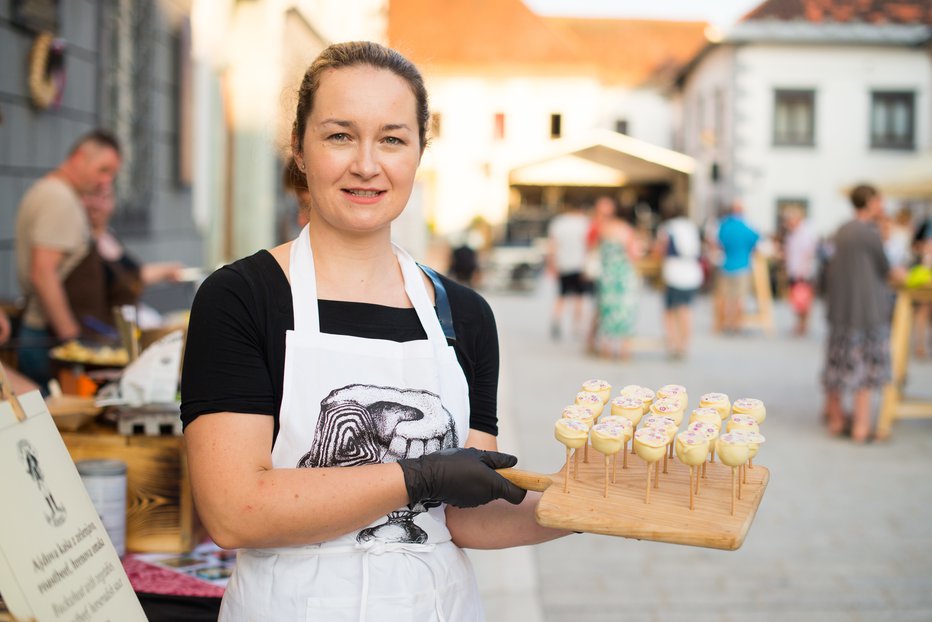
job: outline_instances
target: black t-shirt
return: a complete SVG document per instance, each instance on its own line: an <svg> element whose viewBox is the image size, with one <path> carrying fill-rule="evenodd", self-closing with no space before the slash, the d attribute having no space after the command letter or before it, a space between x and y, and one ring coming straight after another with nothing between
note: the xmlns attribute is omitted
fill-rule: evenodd
<svg viewBox="0 0 932 622"><path fill-rule="evenodd" d="M216 270L199 288L192 307L185 348L181 385L181 417L185 426L201 414L217 412L235 412L274 416L276 437L283 390L286 331L294 328L293 298L287 278L272 255L264 250ZM451 308L455 333L454 349L469 386L470 428L497 435L497 390L499 366L499 347L494 316L487 302L473 290L441 277ZM415 309L389 307L372 304L319 300L320 330L325 333L404 342L427 339Z"/></svg>

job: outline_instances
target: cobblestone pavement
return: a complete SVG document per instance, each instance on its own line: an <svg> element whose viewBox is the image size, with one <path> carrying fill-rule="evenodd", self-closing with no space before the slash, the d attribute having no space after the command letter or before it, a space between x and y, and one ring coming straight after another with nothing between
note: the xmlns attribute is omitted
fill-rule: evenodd
<svg viewBox="0 0 932 622"><path fill-rule="evenodd" d="M709 299L697 300L693 351L685 361L669 361L661 349L661 299L656 292L646 291L640 306L636 350L630 362L607 361L584 355L581 338L549 339L549 318L554 286L545 280L536 291L525 294L485 293L496 313L502 346L501 447L520 456L519 468L553 473L562 465L563 449L552 437L552 423L564 404L571 402L582 379L602 377L617 387L633 383L655 388L667 383L685 384L694 402L700 393L719 390L733 397L763 398L769 414L762 430L767 438L757 462L771 469L771 482L742 549L730 552L582 534L537 546L498 552L472 552L490 620L697 622L768 621L932 621L932 421L897 421L890 441L862 446L828 437L821 423L822 399L819 384L824 328L818 308L810 337L789 337L792 319L787 308L777 304L777 334L768 337L756 330L740 336L712 335ZM932 365L912 361L907 390L932 399Z"/></svg>

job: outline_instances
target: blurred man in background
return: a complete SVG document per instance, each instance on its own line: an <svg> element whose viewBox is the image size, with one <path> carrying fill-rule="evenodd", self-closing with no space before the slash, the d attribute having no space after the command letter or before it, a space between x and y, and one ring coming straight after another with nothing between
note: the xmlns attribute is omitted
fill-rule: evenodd
<svg viewBox="0 0 932 622"><path fill-rule="evenodd" d="M54 170L33 184L21 200L17 216L15 242L18 281L26 302L19 334L18 361L22 372L43 386L50 378L48 350L55 342L73 339L81 336L82 326L70 307L65 289L65 281L86 260L94 245L82 198L111 184L121 165L120 144L110 132L97 129L81 137L63 162Z"/></svg>

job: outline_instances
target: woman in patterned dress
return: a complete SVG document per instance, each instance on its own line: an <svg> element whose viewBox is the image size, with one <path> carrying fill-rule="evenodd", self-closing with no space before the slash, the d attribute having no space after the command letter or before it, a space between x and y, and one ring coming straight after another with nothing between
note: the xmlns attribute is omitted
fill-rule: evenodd
<svg viewBox="0 0 932 622"><path fill-rule="evenodd" d="M627 341L633 331L636 315L639 277L635 267L635 262L639 256L639 245L633 228L622 218L617 205L611 197L601 197L596 203L596 211L608 214L600 230L599 247L601 270L598 282L598 330L597 341L599 354L605 357L627 359L629 354Z"/></svg>

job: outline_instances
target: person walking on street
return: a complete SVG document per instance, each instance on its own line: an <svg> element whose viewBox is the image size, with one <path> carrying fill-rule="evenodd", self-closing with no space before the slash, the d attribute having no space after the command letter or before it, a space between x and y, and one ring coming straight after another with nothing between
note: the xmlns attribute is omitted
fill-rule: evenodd
<svg viewBox="0 0 932 622"><path fill-rule="evenodd" d="M815 280L818 266L817 261L818 238L805 218L801 209L797 207L790 207L785 210L783 217L787 232L784 240L783 251L786 272L789 283L789 299L797 318L794 334L802 336L808 332L808 318L814 296Z"/></svg>
<svg viewBox="0 0 932 622"><path fill-rule="evenodd" d="M683 358L688 353L691 331L691 305L696 293L703 282L703 273L700 261L702 248L698 226L692 221L685 217L682 207L674 203L666 211L667 220L660 226L653 253L662 260L661 275L665 286L664 303L664 323L667 349L670 356L675 359Z"/></svg>
<svg viewBox="0 0 932 622"><path fill-rule="evenodd" d="M870 185L859 185L850 192L850 199L855 211L854 218L839 229L835 236L835 250L827 268L827 316L829 332L822 380L826 396L825 412L830 433L834 435L849 434L854 442L863 443L872 439L870 406L872 391L881 387L890 380L889 326L890 302L888 279L902 279L902 268L891 269L876 222L883 209L882 199L878 191ZM843 395L845 391L853 391L852 417L846 417L843 410Z"/></svg>
<svg viewBox="0 0 932 622"><path fill-rule="evenodd" d="M584 270L587 254L587 236L590 226L590 220L579 205L567 202L563 212L554 217L548 227L548 252L546 265L549 274L555 276L558 281L558 292L554 304L551 317L551 337L558 340L561 336L565 306L568 301L572 304L571 316L574 332L578 333L582 329L584 298L591 290L591 283L584 277Z"/></svg>
<svg viewBox="0 0 932 622"><path fill-rule="evenodd" d="M759 239L759 234L748 225L744 217L744 206L739 200L731 204L729 214L719 223L718 240L723 252L723 262L718 275L717 296L721 309L723 330L727 333L735 333L741 330L743 322L743 310L745 302L751 290L751 257Z"/></svg>
<svg viewBox="0 0 932 622"><path fill-rule="evenodd" d="M596 352L603 357L624 360L630 357L628 342L636 320L639 277L635 263L640 257L640 246L633 228L623 217L615 200L610 197L600 197L596 203L596 210L604 215L599 232L600 273L597 282L597 294L598 322L596 330Z"/></svg>
<svg viewBox="0 0 932 622"><path fill-rule="evenodd" d="M70 276L83 272L82 265L96 262L95 246L82 198L111 184L120 167L121 160L119 144L115 137L105 130L95 130L80 138L65 160L54 170L33 184L21 200L16 221L15 252L19 285L26 302L19 333L18 358L20 370L44 388L51 376L48 353L54 342L75 339L83 333L81 318L70 305L66 289Z"/></svg>

